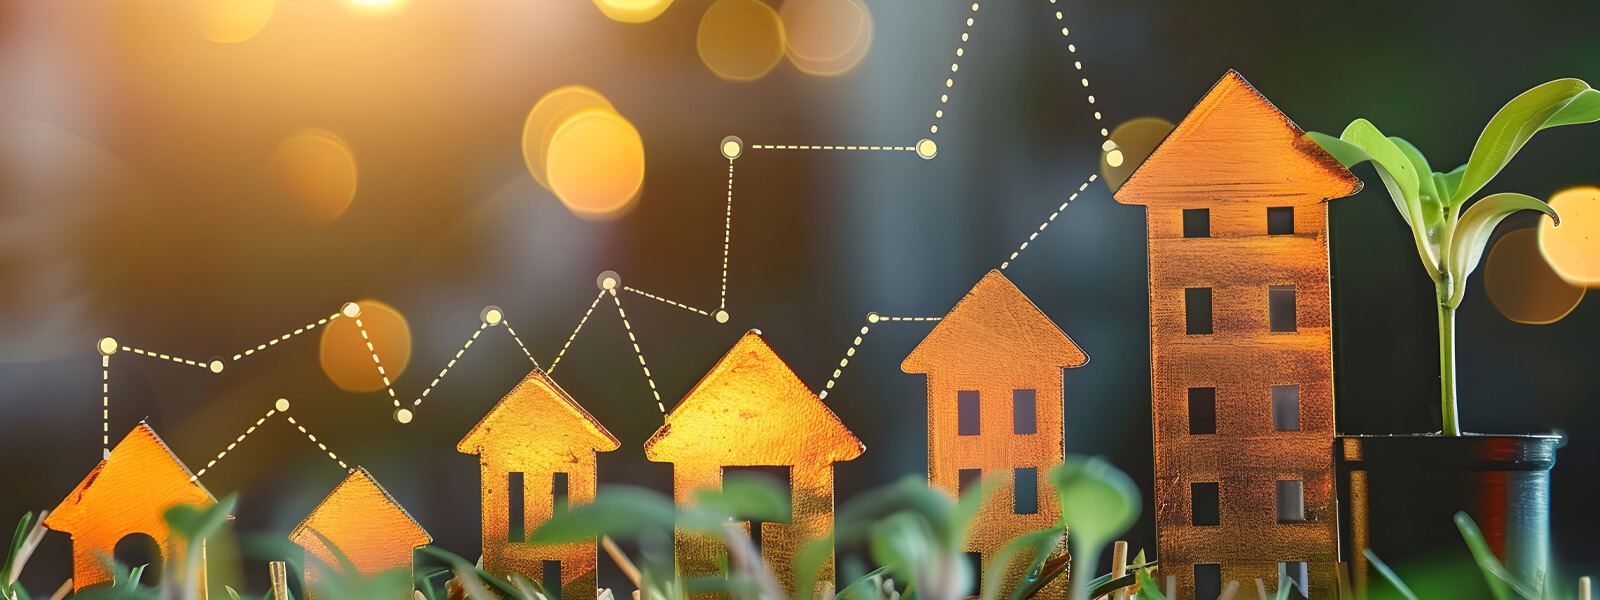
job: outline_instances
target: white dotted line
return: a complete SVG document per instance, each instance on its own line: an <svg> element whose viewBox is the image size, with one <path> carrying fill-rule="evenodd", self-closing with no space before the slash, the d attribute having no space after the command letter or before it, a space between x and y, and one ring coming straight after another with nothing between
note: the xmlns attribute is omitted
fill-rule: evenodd
<svg viewBox="0 0 1600 600"><path fill-rule="evenodd" d="M722 262L721 289L719 303L719 310L726 310L726 304L729 258L731 243L731 213L733 205L734 164L731 158L729 164L727 191L727 202L725 220L724 243Z"/></svg>
<svg viewBox="0 0 1600 600"><path fill-rule="evenodd" d="M209 461L205 467L201 469L190 478L190 481L194 481L204 474L231 451L249 435L262 425L265 421L279 412L275 408L269 410L242 434L241 434L214 458Z"/></svg>
<svg viewBox="0 0 1600 600"><path fill-rule="evenodd" d="M642 370L646 378L659 409L664 417L666 413L658 388L646 363L639 345L615 289L611 289L610 293L616 305L619 316L623 323L633 349L635 352Z"/></svg>
<svg viewBox="0 0 1600 600"><path fill-rule="evenodd" d="M941 321L940 317L889 317L881 316L876 313L869 313L866 318L868 325L864 325L852 342L850 346L822 390L818 392L819 401L825 399L834 386L865 337L869 332L870 324L886 321Z"/></svg>
<svg viewBox="0 0 1600 600"><path fill-rule="evenodd" d="M467 349L476 341L483 331L489 326L488 323L483 323L472 335L439 373L437 377L433 380L414 402L412 406L417 407L422 403L424 398L435 388L462 356Z"/></svg>
<svg viewBox="0 0 1600 600"><path fill-rule="evenodd" d="M749 146L753 149L790 150L840 150L863 151L915 151L915 146L863 146L805 145L763 145L758 144Z"/></svg>
<svg viewBox="0 0 1600 600"><path fill-rule="evenodd" d="M1000 268L1002 270L1006 269L1011 261L1015 260L1046 228L1051 223L1087 188L1089 184L1097 179L1097 175L1091 174L1087 180L1040 225L1037 230L1030 235L1027 240L1023 242L1017 250L1013 252L1007 260L1003 262Z"/></svg>
<svg viewBox="0 0 1600 600"><path fill-rule="evenodd" d="M400 408L401 404L393 388L391 380L387 374L376 351L373 343L368 333L365 329L361 319L357 317L355 322L367 348L370 353L378 371L386 390L393 400L396 408Z"/></svg>
<svg viewBox="0 0 1600 600"><path fill-rule="evenodd" d="M948 92L954 85L953 74L959 70L959 59L964 56L964 45L958 45L955 53L956 59L952 63L950 69L952 74L945 82L946 93L940 96L940 108L935 111L934 115L935 123L930 126L930 134L937 134L939 130L937 120L943 117L944 113L942 106L948 102L949 98ZM965 22L965 27L962 32L961 37L962 44L968 42L970 38L968 30L974 25L974 17L968 17ZM979 3L972 3L971 12L977 12L979 8Z"/></svg>
<svg viewBox="0 0 1600 600"><path fill-rule="evenodd" d="M878 316L876 320L883 321L904 321L937 322L943 319L940 317L892 317Z"/></svg>
<svg viewBox="0 0 1600 600"><path fill-rule="evenodd" d="M263 350L280 342L315 328L341 316L340 313L336 312L328 317L319 320L297 329L292 332L270 340L266 343L260 344L256 347L234 355L232 360L237 361L244 357L249 356L259 351Z"/></svg>
<svg viewBox="0 0 1600 600"><path fill-rule="evenodd" d="M285 414L287 421L293 425L313 443L315 444L342 468L349 470L348 465L343 461L323 443L321 442L302 425L297 422L293 417Z"/></svg>
<svg viewBox="0 0 1600 600"><path fill-rule="evenodd" d="M102 355L102 427L103 449L103 458L109 456L109 355Z"/></svg>
<svg viewBox="0 0 1600 600"><path fill-rule="evenodd" d="M693 312L697 313L703 316L710 316L710 312L684 304L663 298L625 285L623 289L643 296L652 299Z"/></svg>
<svg viewBox="0 0 1600 600"><path fill-rule="evenodd" d="M578 334L581 330L600 300L605 296L606 291L602 290L595 298L591 305L587 310L572 333L559 351L547 373L551 373L555 370L565 353L572 344Z"/></svg>
<svg viewBox="0 0 1600 600"><path fill-rule="evenodd" d="M509 324L509 320L502 318L501 323L523 351L525 355L536 368L539 368L537 361L531 354L527 347Z"/></svg>
<svg viewBox="0 0 1600 600"><path fill-rule="evenodd" d="M184 364L201 368L210 371L210 366L206 363L178 357L126 346L122 346L120 350L134 352L135 354L172 361L180 364Z"/></svg>
<svg viewBox="0 0 1600 600"><path fill-rule="evenodd" d="M1087 102L1091 105L1095 104L1096 100L1093 94L1089 92L1089 80L1086 78L1081 78L1080 82L1086 93ZM1053 13L1055 18L1058 22L1064 21L1063 12L1057 11ZM1102 122L1102 114L1098 111L1094 111L1093 116L1097 123ZM1076 50L1075 44L1069 43L1067 47L1070 53L1075 56ZM1076 71L1082 71L1082 62L1075 60L1073 64ZM1069 36L1070 32L1068 28L1064 26L1061 29L1061 34L1065 37ZM1099 130L1102 137L1109 137L1109 133L1107 129L1103 127ZM1056 4L1058 0L1050 0L1050 4Z"/></svg>

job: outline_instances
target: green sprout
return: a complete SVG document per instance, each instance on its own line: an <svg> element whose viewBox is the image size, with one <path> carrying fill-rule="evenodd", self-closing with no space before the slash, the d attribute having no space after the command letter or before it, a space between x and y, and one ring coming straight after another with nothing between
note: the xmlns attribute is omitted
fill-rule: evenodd
<svg viewBox="0 0 1600 600"><path fill-rule="evenodd" d="M1447 172L1434 172L1420 151L1401 137L1386 137L1366 119L1353 120L1338 138L1313 132L1308 135L1346 167L1371 161L1400 214L1411 230L1422 264L1435 285L1439 329L1442 433L1451 436L1460 435L1455 370L1455 312L1464 298L1467 278L1476 269L1493 230L1503 219L1520 210L1536 210L1551 216L1559 226L1559 215L1544 202L1520 193L1503 192L1483 197L1461 212L1467 201L1489 183L1535 133L1546 128L1600 121L1600 93L1579 79L1560 79L1530 89L1504 105L1484 128L1466 164Z"/></svg>

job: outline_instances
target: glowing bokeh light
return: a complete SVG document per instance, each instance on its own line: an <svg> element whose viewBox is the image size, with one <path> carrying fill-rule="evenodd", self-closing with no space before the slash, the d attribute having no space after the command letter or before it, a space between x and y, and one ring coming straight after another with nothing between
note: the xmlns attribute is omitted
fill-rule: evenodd
<svg viewBox="0 0 1600 600"><path fill-rule="evenodd" d="M321 129L307 129L298 132L281 142L275 151L273 161L278 177L298 207L316 224L325 224L332 222L348 208L354 197L358 183L357 167L350 147L337 135Z"/></svg>
<svg viewBox="0 0 1600 600"><path fill-rule="evenodd" d="M779 11L786 40L786 55L797 68L809 74L826 76L839 75L851 69L869 52L873 39L874 26L870 11L862 0L785 0Z"/></svg>
<svg viewBox="0 0 1600 600"><path fill-rule="evenodd" d="M1571 284L1590 287L1600 286L1600 188L1586 186L1564 190L1554 195L1548 202L1561 217L1561 227L1555 227L1553 220L1548 217L1540 217L1538 228L1539 249L1556 274Z"/></svg>
<svg viewBox="0 0 1600 600"><path fill-rule="evenodd" d="M357 13L372 15L380 15L392 13L404 7L408 0L347 0L349 6Z"/></svg>
<svg viewBox="0 0 1600 600"><path fill-rule="evenodd" d="M405 317L391 306L376 300L367 299L356 302L360 307L360 316L330 320L322 333L319 350L319 359L323 371L335 385L344 390L352 392L369 392L384 389L384 374L392 381L399 377L409 363L412 347L411 331ZM381 376L378 368L381 363L384 372ZM367 340L362 337L362 329L367 333ZM374 361L374 354L378 355L379 361Z"/></svg>
<svg viewBox="0 0 1600 600"><path fill-rule="evenodd" d="M250 39L256 35L266 26L274 11L276 0L197 0L198 21L202 36L211 41L221 43L239 43Z"/></svg>
<svg viewBox="0 0 1600 600"><path fill-rule="evenodd" d="M593 108L578 112L560 126L551 139L546 160L549 188L566 207L579 217L592 220L605 220L619 217L629 209L637 198L644 179L645 161L642 138L634 126L615 112L607 109Z"/></svg>
<svg viewBox="0 0 1600 600"><path fill-rule="evenodd" d="M569 85L554 90L544 95L535 105L526 118L522 135L522 150L526 166L541 186L549 189L546 158L548 149L556 131L578 112L594 108L614 110L609 100L594 90L580 85Z"/></svg>
<svg viewBox="0 0 1600 600"><path fill-rule="evenodd" d="M1568 283L1558 276L1541 254L1539 235L1532 229L1519 229L1507 233L1500 238L1489 252L1485 266L1485 288L1492 303L1507 319L1524 324L1548 324L1561 320L1577 306L1585 294L1585 288ZM1556 238L1550 244L1561 245L1565 242Z"/></svg>
<svg viewBox="0 0 1600 600"><path fill-rule="evenodd" d="M1121 186L1175 127L1173 123L1157 117L1144 117L1130 120L1118 125L1102 145L1100 168L1102 178L1113 193Z"/></svg>
<svg viewBox="0 0 1600 600"><path fill-rule="evenodd" d="M672 0L594 0L595 4L606 17L616 21L630 23L640 23L647 22L656 18L672 4Z"/></svg>
<svg viewBox="0 0 1600 600"><path fill-rule="evenodd" d="M784 56L786 44L783 22L776 11L759 0L716 0L706 11L700 21L696 39L697 51L703 63L720 78L731 81L752 81L762 77L772 70Z"/></svg>

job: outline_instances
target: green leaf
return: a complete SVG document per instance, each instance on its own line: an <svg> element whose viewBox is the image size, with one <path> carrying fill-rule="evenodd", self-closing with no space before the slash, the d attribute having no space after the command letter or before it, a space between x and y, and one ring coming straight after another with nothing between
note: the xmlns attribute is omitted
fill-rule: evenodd
<svg viewBox="0 0 1600 600"><path fill-rule="evenodd" d="M1419 174L1402 150L1390 138L1386 137L1373 125L1365 119L1357 119L1350 123L1341 134L1340 139L1355 145L1365 151L1371 156L1374 163L1383 167L1393 179L1400 193L1397 201L1402 199L1408 212L1414 221L1421 211L1418 202Z"/></svg>
<svg viewBox="0 0 1600 600"><path fill-rule="evenodd" d="M1497 574L1496 570L1503 570L1474 521L1464 512L1457 512L1454 516L1454 520L1481 571L1492 594L1496 600L1509 600L1510 594L1506 584Z"/></svg>
<svg viewBox="0 0 1600 600"><path fill-rule="evenodd" d="M802 546L793 559L793 566L795 581L796 598L814 598L814 590L818 572L822 565L832 554L834 547L834 536L831 534L822 538L809 541Z"/></svg>
<svg viewBox="0 0 1600 600"><path fill-rule="evenodd" d="M1378 160L1364 148L1348 141L1315 132L1306 134L1348 168L1369 160L1382 181L1394 205L1413 234L1414 243L1425 268L1431 278L1438 281L1441 266L1442 232L1437 226L1430 227L1431 220L1424 217L1420 200L1415 190L1420 183L1413 185L1409 196L1403 183L1403 173L1397 174L1383 161ZM1364 120L1359 119L1347 127L1345 134L1382 148L1388 162L1408 170L1414 169L1411 162L1392 140L1385 137Z"/></svg>
<svg viewBox="0 0 1600 600"><path fill-rule="evenodd" d="M864 575L843 588L837 593L836 598L840 600L861 600L881 597L881 584L883 576L888 572L888 567L881 567ZM796 598L804 598L797 595Z"/></svg>
<svg viewBox="0 0 1600 600"><path fill-rule="evenodd" d="M1069 455L1062 464L1051 470L1049 479L1057 494L1060 503L1061 523L1071 528L1070 540L1075 550L1078 546L1099 548L1114 540L1128 529L1137 519L1142 508L1142 497L1138 487L1130 477L1103 458L1080 455Z"/></svg>
<svg viewBox="0 0 1600 600"><path fill-rule="evenodd" d="M1600 94L1579 79L1560 79L1537 86L1517 96L1498 111L1481 133L1469 159L1460 187L1448 202L1450 206L1460 205L1487 184L1515 155L1536 132L1549 127L1592 122L1600 119Z"/></svg>
<svg viewBox="0 0 1600 600"><path fill-rule="evenodd" d="M603 535L615 537L631 536L645 530L673 531L676 521L676 508L671 499L656 491L634 486L616 485L602 488L593 502L571 508L567 513L555 515L535 530L529 538L531 544L555 544L584 542Z"/></svg>
<svg viewBox="0 0 1600 600"><path fill-rule="evenodd" d="M1454 278L1452 294L1445 304L1452 308L1458 307L1464 297L1467 278L1476 268L1494 228L1506 217L1520 210L1537 210L1551 216L1559 226L1559 216L1553 208L1538 199L1515 193L1500 193L1488 196L1471 205L1457 223L1451 244L1448 268Z"/></svg>
<svg viewBox="0 0 1600 600"><path fill-rule="evenodd" d="M991 557L982 578L982 600L993 600L997 597L1005 572L1016 555L1022 551L1031 548L1035 550L1034 558L1029 568L1025 571L1030 573L1049 556L1059 543L1062 536L1066 534L1065 527L1057 527L1034 532L1014 538Z"/></svg>
<svg viewBox="0 0 1600 600"><path fill-rule="evenodd" d="M1140 587L1136 597L1137 600L1168 600L1158 587L1151 577L1149 569L1139 569L1137 572Z"/></svg>
<svg viewBox="0 0 1600 600"><path fill-rule="evenodd" d="M10 590L13 583L11 576L16 560L33 526L33 513L30 511L25 514L18 524L11 543L9 551L2 566L0 566L0 579L0 590Z"/></svg>
<svg viewBox="0 0 1600 600"><path fill-rule="evenodd" d="M1418 176L1418 199L1420 211L1426 220L1430 220L1430 227L1443 224L1443 207L1445 200L1439 195L1433 179L1431 169L1426 159L1414 145L1400 137L1391 136L1387 137L1403 154Z"/></svg>
<svg viewBox="0 0 1600 600"><path fill-rule="evenodd" d="M1374 168L1384 183L1392 201L1409 228L1418 217L1407 202L1399 181L1382 162L1377 161L1367 150L1350 142L1318 132L1307 132L1308 136L1348 169L1365 162L1372 162Z"/></svg>
<svg viewBox="0 0 1600 600"><path fill-rule="evenodd" d="M1288 600L1290 590L1292 586L1289 584L1298 585L1298 582L1289 581L1286 564L1281 562L1278 565L1278 576L1275 600ZM1420 171L1424 173L1429 171Z"/></svg>
<svg viewBox="0 0 1600 600"><path fill-rule="evenodd" d="M1441 198L1448 199L1453 197L1458 189L1467 165L1462 165L1451 171L1444 173L1434 172L1431 177L1434 182L1436 188L1440 194Z"/></svg>
<svg viewBox="0 0 1600 600"><path fill-rule="evenodd" d="M189 541L203 540L212 536L226 523L228 516L234 509L238 500L238 494L234 492L212 506L188 505L177 505L167 510L163 515L171 530Z"/></svg>
<svg viewBox="0 0 1600 600"><path fill-rule="evenodd" d="M770 522L789 522L791 518L790 497L777 481L767 476L749 473L735 473L724 478L721 489L709 488L697 490L694 494L695 501L685 511L699 513L693 516L709 527L717 527L726 522L756 520Z"/></svg>
<svg viewBox="0 0 1600 600"><path fill-rule="evenodd" d="M231 600L241 600L241 598L237 591L230 586L224 585L225 589Z"/></svg>
<svg viewBox="0 0 1600 600"><path fill-rule="evenodd" d="M1403 596L1409 600L1419 600L1415 594L1394 572L1391 568L1374 554L1371 549L1365 549L1364 554L1369 561L1372 567L1398 590Z"/></svg>

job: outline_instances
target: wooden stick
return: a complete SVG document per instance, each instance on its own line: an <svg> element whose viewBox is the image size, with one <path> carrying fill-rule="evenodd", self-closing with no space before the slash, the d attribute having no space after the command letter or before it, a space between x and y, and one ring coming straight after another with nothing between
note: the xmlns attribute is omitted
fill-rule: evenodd
<svg viewBox="0 0 1600 600"><path fill-rule="evenodd" d="M1256 578L1255 581L1259 596L1261 600L1268 600L1267 592L1263 580L1259 578Z"/></svg>
<svg viewBox="0 0 1600 600"><path fill-rule="evenodd" d="M636 589L642 589L640 572L634 564L621 550L609 536L602 536L601 541L603 547L607 553L623 572L628 579L632 582Z"/></svg>
<svg viewBox="0 0 1600 600"><path fill-rule="evenodd" d="M1232 600L1237 592L1239 585L1238 581L1229 581L1217 599L1218 600Z"/></svg>
<svg viewBox="0 0 1600 600"><path fill-rule="evenodd" d="M1119 541L1114 542L1112 558L1112 573L1113 579L1119 578L1126 575L1126 564L1128 545L1126 541ZM1114 591L1112 597L1116 600L1126 600L1127 587Z"/></svg>
<svg viewBox="0 0 1600 600"><path fill-rule="evenodd" d="M1591 576L1584 576L1579 578L1578 595L1579 600L1591 600Z"/></svg>
<svg viewBox="0 0 1600 600"><path fill-rule="evenodd" d="M413 590L413 600L427 600L426 596L419 590Z"/></svg>
<svg viewBox="0 0 1600 600"><path fill-rule="evenodd" d="M287 583L286 563L282 561L271 561L269 564L269 573L274 600L291 600Z"/></svg>
<svg viewBox="0 0 1600 600"><path fill-rule="evenodd" d="M72 589L73 585L73 580L69 578L54 592L50 598L50 600L63 600Z"/></svg>
<svg viewBox="0 0 1600 600"><path fill-rule="evenodd" d="M1170 600L1176 600L1177 596L1177 592L1176 575L1169 575L1165 577L1166 585L1166 598Z"/></svg>

